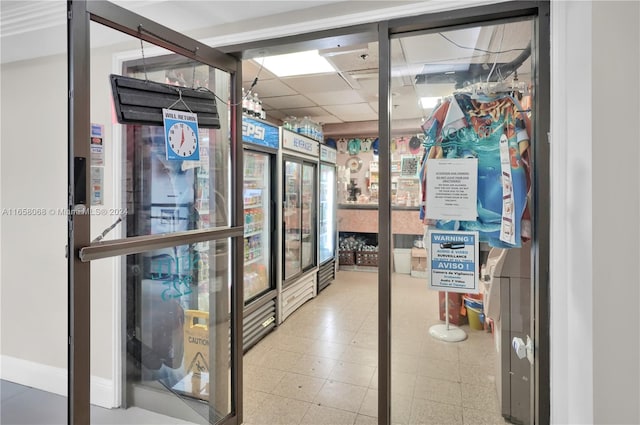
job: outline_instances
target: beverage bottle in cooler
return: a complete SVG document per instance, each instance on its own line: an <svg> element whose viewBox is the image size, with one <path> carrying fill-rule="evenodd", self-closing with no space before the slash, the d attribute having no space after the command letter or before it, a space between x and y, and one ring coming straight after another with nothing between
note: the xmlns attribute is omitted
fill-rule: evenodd
<svg viewBox="0 0 640 425"><path fill-rule="evenodd" d="M264 264L259 264L257 267L256 271L259 278L259 280L261 288L267 288L269 284L268 279L267 270Z"/></svg>
<svg viewBox="0 0 640 425"><path fill-rule="evenodd" d="M259 118L261 117L262 113L262 104L259 98L257 93L254 93L253 98L254 107L253 116Z"/></svg>
<svg viewBox="0 0 640 425"><path fill-rule="evenodd" d="M304 118L299 118L301 119L296 119L296 120L294 124L294 131L295 131L300 134L303 134L303 122Z"/></svg>
<svg viewBox="0 0 640 425"><path fill-rule="evenodd" d="M259 178L263 177L264 169L264 162L259 160L260 161L255 161L255 171L253 175L254 177L258 177Z"/></svg>
<svg viewBox="0 0 640 425"><path fill-rule="evenodd" d="M315 121L311 121L312 127L312 138L317 141L320 141L320 128L319 123L318 123Z"/></svg>
<svg viewBox="0 0 640 425"><path fill-rule="evenodd" d="M248 108L247 115L251 117L253 117L255 113L255 106L254 97L249 93L247 97L248 103Z"/></svg>
<svg viewBox="0 0 640 425"><path fill-rule="evenodd" d="M309 118L306 116L300 120L299 125L300 131L297 131L300 133L305 136L309 136L310 131L310 127Z"/></svg>
<svg viewBox="0 0 640 425"><path fill-rule="evenodd" d="M315 140L316 138L316 133L315 122L309 118L308 119L307 132L308 132L307 136Z"/></svg>
<svg viewBox="0 0 640 425"><path fill-rule="evenodd" d="M292 131L297 132L297 119L295 116L291 116L286 118L283 124L284 128L288 129Z"/></svg>
<svg viewBox="0 0 640 425"><path fill-rule="evenodd" d="M313 124L312 120L308 117L305 117L306 122L305 123L306 132L305 135L310 138L313 138Z"/></svg>

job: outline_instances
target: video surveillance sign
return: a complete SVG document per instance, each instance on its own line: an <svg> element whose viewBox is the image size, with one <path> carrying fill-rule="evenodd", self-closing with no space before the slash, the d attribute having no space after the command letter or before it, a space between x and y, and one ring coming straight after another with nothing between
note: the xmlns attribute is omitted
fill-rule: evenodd
<svg viewBox="0 0 640 425"><path fill-rule="evenodd" d="M479 239L478 232L462 231L430 231L429 236L430 245L429 250L431 268L430 277L430 288L435 290L465 293L479 293L478 269L479 249Z"/></svg>

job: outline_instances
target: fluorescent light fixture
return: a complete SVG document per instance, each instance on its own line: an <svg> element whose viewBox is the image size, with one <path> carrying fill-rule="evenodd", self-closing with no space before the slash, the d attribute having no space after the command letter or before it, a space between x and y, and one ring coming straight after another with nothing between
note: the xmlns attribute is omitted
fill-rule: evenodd
<svg viewBox="0 0 640 425"><path fill-rule="evenodd" d="M315 74L330 72L335 72L333 66L323 57L318 54L318 50L279 55L254 59L257 63L262 65L271 72L279 77Z"/></svg>
<svg viewBox="0 0 640 425"><path fill-rule="evenodd" d="M431 109L435 107L438 103L440 99L440 97L421 97L420 100L421 105L423 109Z"/></svg>

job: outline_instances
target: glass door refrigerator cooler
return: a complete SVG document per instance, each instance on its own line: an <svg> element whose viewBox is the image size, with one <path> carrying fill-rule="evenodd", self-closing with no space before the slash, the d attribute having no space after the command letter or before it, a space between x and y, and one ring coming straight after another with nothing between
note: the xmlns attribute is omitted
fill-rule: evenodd
<svg viewBox="0 0 640 425"><path fill-rule="evenodd" d="M281 152L282 176L282 268L281 291L279 299L279 324L305 302L315 297L317 293L317 272L318 268L317 243L317 183L319 142L286 129L281 129L282 148Z"/></svg>
<svg viewBox="0 0 640 425"><path fill-rule="evenodd" d="M318 245L319 253L318 288L318 292L324 289L335 279L336 262L337 220L337 212L336 195L337 191L336 174L337 150L324 145L320 145L319 184L319 241Z"/></svg>
<svg viewBox="0 0 640 425"><path fill-rule="evenodd" d="M276 327L276 304L277 293L276 288L277 254L277 235L274 218L276 186L277 179L274 172L277 168L275 163L279 145L279 128L259 120L243 116L243 154L244 184L243 188L244 210L244 311L243 344L245 352Z"/></svg>

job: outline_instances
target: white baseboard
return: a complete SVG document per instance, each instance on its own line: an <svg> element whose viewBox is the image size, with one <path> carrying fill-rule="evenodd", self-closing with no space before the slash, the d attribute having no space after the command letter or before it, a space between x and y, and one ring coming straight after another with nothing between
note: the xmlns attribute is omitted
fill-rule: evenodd
<svg viewBox="0 0 640 425"><path fill-rule="evenodd" d="M94 405L106 408L116 408L120 406L120 401L114 399L114 385L113 381L105 378L95 376L91 376L90 388L91 392L90 402Z"/></svg>
<svg viewBox="0 0 640 425"><path fill-rule="evenodd" d="M60 395L67 396L67 370L64 368L60 368L13 357L4 355L0 356L0 378L4 380ZM91 376L91 382L90 386L91 396L90 398L91 404L106 408L112 408L119 407L119 401L114 399L114 390L113 381L105 378L95 376Z"/></svg>

